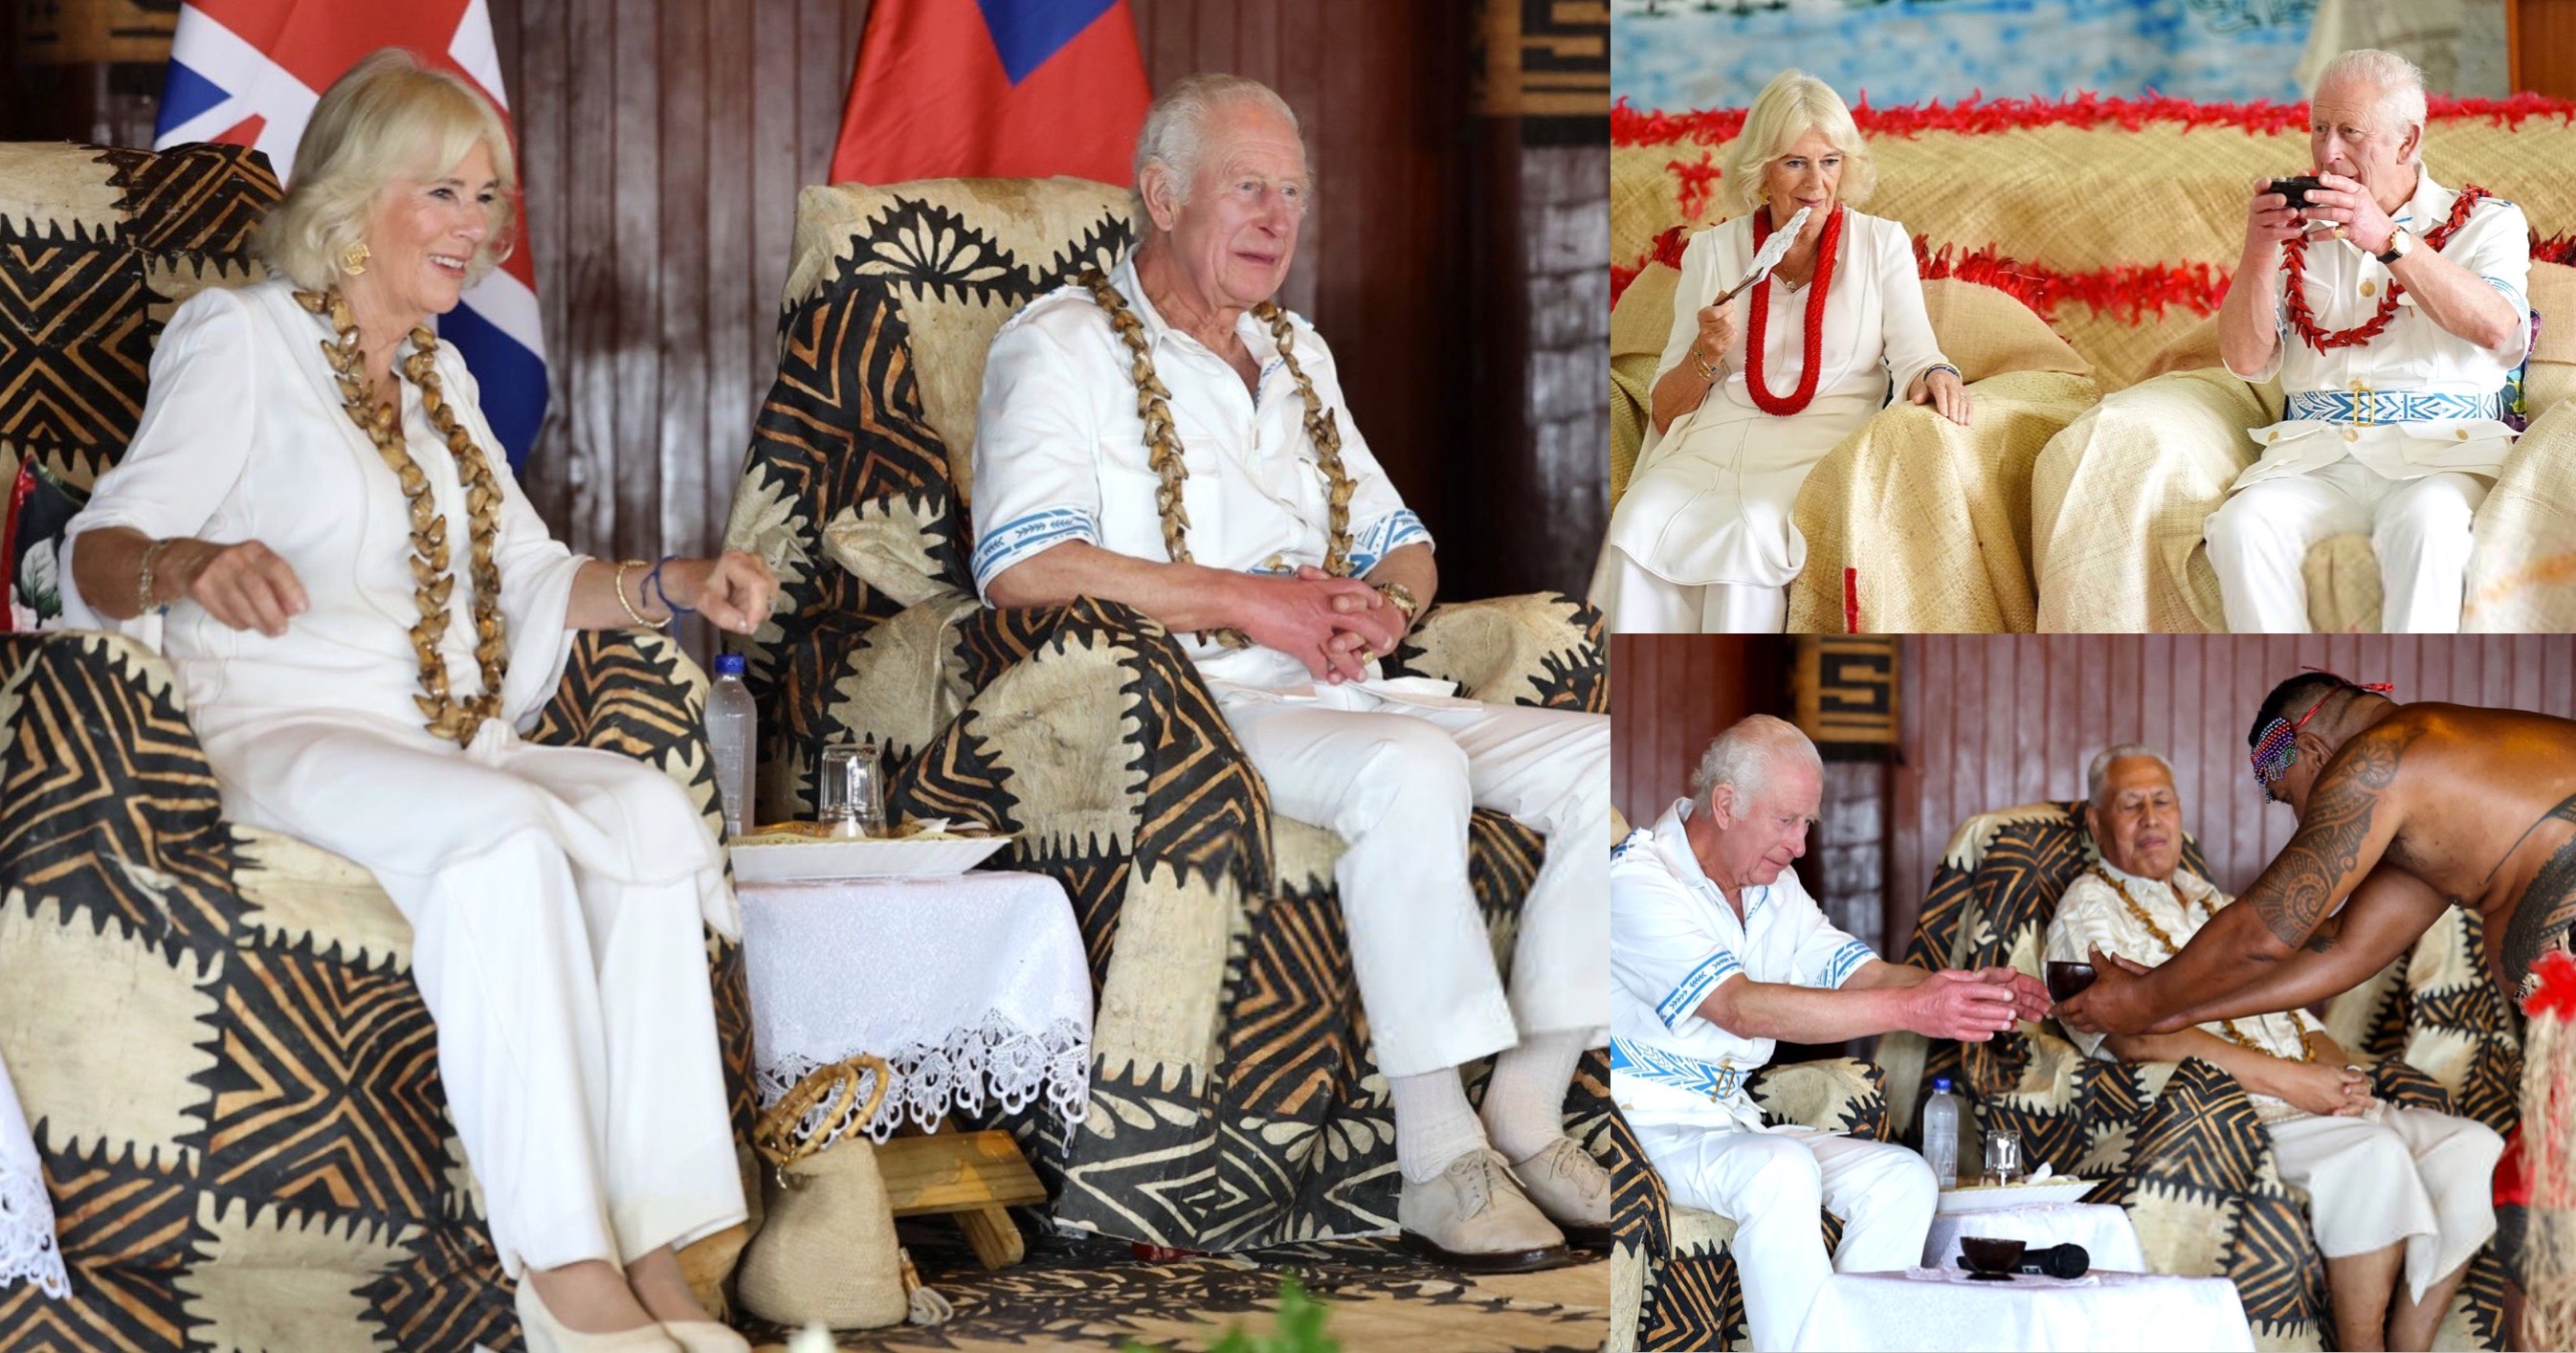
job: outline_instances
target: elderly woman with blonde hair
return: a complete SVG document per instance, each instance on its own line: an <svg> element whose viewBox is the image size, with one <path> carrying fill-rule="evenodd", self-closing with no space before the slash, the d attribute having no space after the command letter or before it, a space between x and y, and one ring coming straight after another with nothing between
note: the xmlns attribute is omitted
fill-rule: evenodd
<svg viewBox="0 0 2576 1353"><path fill-rule="evenodd" d="M1652 389L1652 421L1634 478L1613 516L1591 592L1616 632L1777 632L1785 624L1788 586L1804 565L1805 542L1792 523L1798 490L1817 461L1886 404L1891 387L1960 424L1969 422L1969 401L1957 369L1941 354L1929 323L1909 236L1900 224L1857 212L1875 182L1869 151L1841 97L1814 76L1790 69L1777 76L1756 99L1722 163L1721 192L1739 215L1694 237L1683 254L1672 329ZM1766 244L1794 221L1800 224L1776 268L1738 292Z"/></svg>
<svg viewBox="0 0 2576 1353"><path fill-rule="evenodd" d="M574 556L551 536L513 480L458 354L427 327L507 251L515 186L510 144L495 110L470 84L388 49L364 60L322 95L302 136L292 188L263 229L271 281L194 295L172 315L153 357L148 401L130 449L68 530L72 618L96 624L152 617L232 819L311 841L369 868L411 924L412 972L437 1025L439 1072L465 1156L481 1186L492 1235L532 1350L747 1350L692 1297L673 1249L745 1217L716 1032L702 926L736 929L719 847L686 792L650 765L602 751L532 745L519 740L559 682L574 630L654 625L693 607L725 630L748 633L766 613L776 580L749 555L614 564Z"/></svg>

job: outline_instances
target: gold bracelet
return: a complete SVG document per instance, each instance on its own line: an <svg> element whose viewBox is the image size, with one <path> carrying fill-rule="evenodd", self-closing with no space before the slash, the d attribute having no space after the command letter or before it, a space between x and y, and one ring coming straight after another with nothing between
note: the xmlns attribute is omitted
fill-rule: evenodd
<svg viewBox="0 0 2576 1353"><path fill-rule="evenodd" d="M623 585L625 576L630 569L644 566L645 561L638 559L625 559L616 564L613 589L622 607L630 617L636 627L658 629L667 624L668 620L658 623L647 620L627 597Z"/></svg>
<svg viewBox="0 0 2576 1353"><path fill-rule="evenodd" d="M137 618L149 614L156 609L155 597L157 590L155 571L158 555L178 538L159 538L150 542L142 555L138 570L137 591Z"/></svg>

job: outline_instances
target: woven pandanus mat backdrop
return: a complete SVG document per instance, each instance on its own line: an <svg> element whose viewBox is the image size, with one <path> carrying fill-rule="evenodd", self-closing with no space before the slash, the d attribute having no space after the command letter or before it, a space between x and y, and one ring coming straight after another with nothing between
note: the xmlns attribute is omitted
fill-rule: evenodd
<svg viewBox="0 0 2576 1353"><path fill-rule="evenodd" d="M1958 275L2003 287L2034 307L2091 363L2106 393L2167 369L2216 363L2209 327L2241 248L2246 200L2256 177L2308 172L2306 109L2296 104L2204 104L2156 97L2102 98L2085 95L2063 100L2003 100L1853 109L1879 170L1878 187L1862 210L1900 222L1915 236L1928 276ZM2535 234L2535 256L2576 263L2576 103L2526 95L2507 100L2433 99L2423 160L2438 182L2453 188L2472 182L2523 206ZM1689 235L1730 215L1717 192L1725 149L1743 125L1743 111L1643 112L1622 103L1612 114L1612 249L1614 293L1657 255L1675 263Z"/></svg>

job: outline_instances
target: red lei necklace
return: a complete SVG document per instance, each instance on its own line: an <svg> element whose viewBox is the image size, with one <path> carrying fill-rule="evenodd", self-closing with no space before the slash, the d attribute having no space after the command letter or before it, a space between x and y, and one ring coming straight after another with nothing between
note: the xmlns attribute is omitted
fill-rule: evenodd
<svg viewBox="0 0 2576 1353"><path fill-rule="evenodd" d="M1774 396L1768 391L1763 370L1771 281L1767 275L1753 290L1750 301L1751 316L1747 341L1747 385L1756 406L1768 414L1785 417L1804 411L1813 399L1819 381L1824 309L1836 259L1838 243L1846 213L1838 204L1822 229L1804 317L1804 364L1795 393L1785 398ZM1757 251L1771 233L1770 210L1762 207L1753 214L1753 237Z"/></svg>
<svg viewBox="0 0 2576 1353"><path fill-rule="evenodd" d="M2314 350L2320 353L2336 348L2366 345L2380 335L2394 318L2403 288L2392 276L2371 319L2359 326L2330 332L2320 329L2304 291L2306 239L2302 238L2287 249L2285 263L2288 279L2285 301L2286 316L2290 327ZM2492 195L2485 189L2465 184L2444 222L2423 237L2426 247L2438 252L2467 221L2476 204Z"/></svg>

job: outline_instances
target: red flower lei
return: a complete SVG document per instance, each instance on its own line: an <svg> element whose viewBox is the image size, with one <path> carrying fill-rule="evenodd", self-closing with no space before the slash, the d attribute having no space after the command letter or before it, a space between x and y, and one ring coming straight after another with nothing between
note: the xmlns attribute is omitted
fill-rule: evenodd
<svg viewBox="0 0 2576 1353"><path fill-rule="evenodd" d="M1751 316L1747 341L1747 385L1755 404L1766 413L1784 417L1803 412L1813 399L1819 380L1824 309L1836 259L1845 210L1838 205L1823 227L1805 313L1804 364L1796 391L1785 399L1769 393L1763 370L1771 280L1767 275L1753 290L1750 301ZM1770 210L1764 207L1753 214L1753 237L1757 251L1771 233Z"/></svg>
<svg viewBox="0 0 2576 1353"><path fill-rule="evenodd" d="M2372 318L2360 326L2332 332L2321 330L2304 292L2306 239L2300 239L2286 251L2285 265L2288 277L2285 301L2287 322L2313 350L2322 353L2335 348L2366 345L2380 335L2393 320L2404 286L2392 277ZM2476 204L2492 195L2485 189L2465 184L2444 222L2423 237L2426 247L2438 252L2467 221Z"/></svg>

